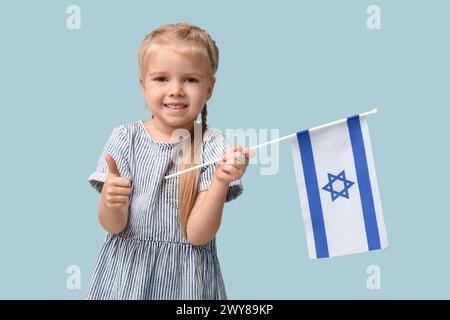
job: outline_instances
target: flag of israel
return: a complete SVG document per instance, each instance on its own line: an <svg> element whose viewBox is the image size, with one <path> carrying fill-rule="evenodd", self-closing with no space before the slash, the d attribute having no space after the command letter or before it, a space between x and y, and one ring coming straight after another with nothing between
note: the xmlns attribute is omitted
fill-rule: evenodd
<svg viewBox="0 0 450 320"><path fill-rule="evenodd" d="M343 122L315 131L306 130L298 132L292 140L293 158L306 233L308 249L310 259L331 257L386 248L388 243L384 222L373 157L366 117L360 117L356 115Z"/></svg>

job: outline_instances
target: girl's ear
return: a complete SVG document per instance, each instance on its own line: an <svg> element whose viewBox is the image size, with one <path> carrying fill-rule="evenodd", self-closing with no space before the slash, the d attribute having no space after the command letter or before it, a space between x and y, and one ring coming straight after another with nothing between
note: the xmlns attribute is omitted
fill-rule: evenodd
<svg viewBox="0 0 450 320"><path fill-rule="evenodd" d="M212 77L210 84L208 88L207 99L208 101L211 98L213 91L216 79L215 77Z"/></svg>
<svg viewBox="0 0 450 320"><path fill-rule="evenodd" d="M145 83L143 78L142 77L140 78L139 79L141 90L142 97L143 96L145 96Z"/></svg>

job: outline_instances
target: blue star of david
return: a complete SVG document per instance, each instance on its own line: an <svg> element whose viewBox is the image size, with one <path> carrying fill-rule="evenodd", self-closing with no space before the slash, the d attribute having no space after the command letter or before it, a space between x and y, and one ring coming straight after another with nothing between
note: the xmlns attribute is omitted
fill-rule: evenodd
<svg viewBox="0 0 450 320"><path fill-rule="evenodd" d="M328 173L328 181L329 181L322 189L327 191L331 193L332 201L333 201L340 197L344 197L348 199L349 199L349 196L348 189L355 183L351 181L346 179L345 174L345 170L344 170L336 176L330 173ZM338 180L339 180L343 182L344 186L344 188L340 191L339 192L333 189L333 182L337 181Z"/></svg>

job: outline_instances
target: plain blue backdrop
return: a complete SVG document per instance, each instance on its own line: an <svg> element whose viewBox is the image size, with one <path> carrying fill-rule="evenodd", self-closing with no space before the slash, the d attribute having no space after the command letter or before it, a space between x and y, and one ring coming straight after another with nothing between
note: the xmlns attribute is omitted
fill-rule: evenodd
<svg viewBox="0 0 450 320"><path fill-rule="evenodd" d="M226 206L220 231L217 236L219 258L229 299L278 299L345 298L367 299L394 298L449 298L450 261L448 251L450 212L447 204L449 151L448 137L449 95L449 3L444 1L196 1L3 1L0 10L1 57L0 62L1 150L0 299L83 299L105 234L97 219L98 194L87 181L113 128L123 123L149 118L138 85L137 49L144 36L163 23L192 22L209 31L220 49L220 61L215 92L209 104L208 125L218 129L279 129L283 135L379 107L380 113L368 119L390 247L386 250L317 261L309 261L289 142L280 142L280 165L277 175L263 176L258 165L251 165L244 178L244 195ZM66 8L73 3L81 8L81 30L68 30ZM366 8L373 3L381 8L381 30L368 30ZM381 272L381 290L368 290L366 283L369 265L377 265ZM81 268L81 290L69 290L66 284L70 264Z"/></svg>

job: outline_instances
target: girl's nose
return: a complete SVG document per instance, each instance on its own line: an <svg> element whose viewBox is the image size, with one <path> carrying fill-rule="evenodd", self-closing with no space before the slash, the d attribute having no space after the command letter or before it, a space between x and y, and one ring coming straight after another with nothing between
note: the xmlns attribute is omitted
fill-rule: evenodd
<svg viewBox="0 0 450 320"><path fill-rule="evenodd" d="M181 83L178 81L173 81L170 87L169 95L171 96L175 96L182 95L184 94L183 87L182 83Z"/></svg>

